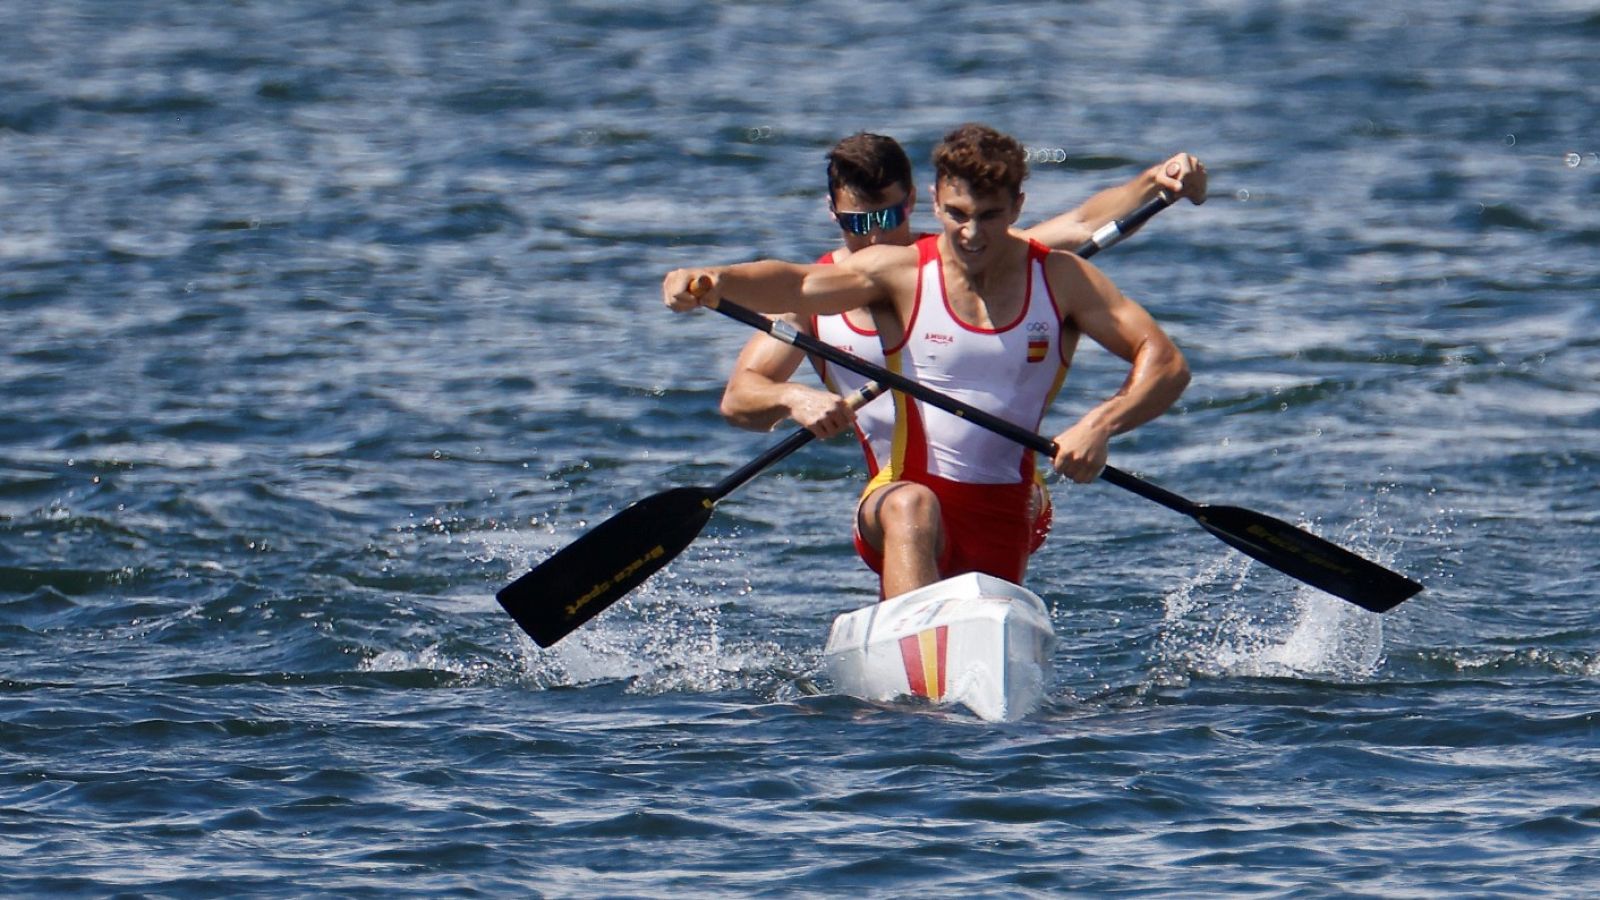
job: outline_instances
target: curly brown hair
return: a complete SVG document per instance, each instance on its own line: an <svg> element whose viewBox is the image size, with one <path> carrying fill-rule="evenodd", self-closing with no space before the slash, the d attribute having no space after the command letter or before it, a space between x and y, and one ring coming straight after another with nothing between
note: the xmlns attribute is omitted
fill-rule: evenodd
<svg viewBox="0 0 1600 900"><path fill-rule="evenodd" d="M1028 174L1026 151L1018 141L988 126L968 122L949 132L934 150L932 158L936 174L936 183L948 178L964 180L974 193L984 193L1005 190L1014 198L1020 195L1022 183Z"/></svg>
<svg viewBox="0 0 1600 900"><path fill-rule="evenodd" d="M840 188L847 188L874 202L878 202L892 185L899 184L909 193L913 190L911 164L901 145L892 138L876 134L861 132L842 139L829 151L827 173L830 199L836 199Z"/></svg>

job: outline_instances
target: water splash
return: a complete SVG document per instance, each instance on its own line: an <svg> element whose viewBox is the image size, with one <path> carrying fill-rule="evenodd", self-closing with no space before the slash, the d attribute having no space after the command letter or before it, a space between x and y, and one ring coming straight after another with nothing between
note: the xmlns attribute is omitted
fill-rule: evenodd
<svg viewBox="0 0 1600 900"><path fill-rule="evenodd" d="M1269 589L1266 581L1279 577L1269 571L1259 580L1262 591L1246 590L1251 574L1263 569L1243 555L1228 554L1164 598L1164 614L1158 645L1159 670L1164 678L1181 680L1188 675L1262 677L1311 677L1353 682L1373 676L1383 660L1383 629L1381 617L1305 586L1282 598L1275 584Z"/></svg>
<svg viewBox="0 0 1600 900"><path fill-rule="evenodd" d="M364 672L392 673L413 672L443 672L455 676L461 683L476 684L495 681L496 665L489 659L454 652L442 643L416 650L386 650L362 661L358 668Z"/></svg>
<svg viewBox="0 0 1600 900"><path fill-rule="evenodd" d="M794 652L777 643L742 633L730 633L722 621L725 611L746 618L748 614L735 603L753 590L747 578L728 580L727 572L745 570L735 545L709 535L696 543L694 553L680 558L593 621L570 634L553 647L542 649L520 634L514 638L512 677L532 690L622 682L627 693L647 695L755 691L770 699L792 698L798 692L795 681L816 670L815 652ZM503 557L505 548L483 544L490 558Z"/></svg>
<svg viewBox="0 0 1600 900"><path fill-rule="evenodd" d="M677 693L701 694L752 690L770 698L782 693L800 674L813 670L816 664L770 641L729 636L721 625L721 607L690 602L668 590L653 596L624 601L610 621L598 621L567 637L554 647L542 650L521 639L518 661L522 682L535 689L623 681L627 693L645 695Z"/></svg>

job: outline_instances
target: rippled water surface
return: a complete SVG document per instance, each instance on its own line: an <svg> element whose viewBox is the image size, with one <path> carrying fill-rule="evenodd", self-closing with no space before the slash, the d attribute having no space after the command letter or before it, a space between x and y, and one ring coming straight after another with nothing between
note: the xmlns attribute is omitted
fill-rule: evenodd
<svg viewBox="0 0 1600 900"><path fill-rule="evenodd" d="M853 3L81 2L0 6L0 671L0 875L9 894L61 896L615 896L954 895L1575 896L1600 877L1600 617L1594 609L1600 494L1600 131L1600 17L1591 3L937 3L908 8ZM864 128L900 136L918 164L950 125L991 122L1038 150L1024 218L1034 222L1181 149L1211 168L1212 200L1173 209L1097 262L1166 323L1196 373L1178 409L1113 445L1114 462L1190 497L1269 511L1425 581L1429 590L1379 619L1248 562L1182 517L1107 485L1056 485L1057 528L1029 572L1060 633L1052 699L1022 723L987 725L960 711L866 704L830 693L818 654L831 618L876 596L846 537L862 467L851 440L807 448L723 503L708 530L660 576L552 650L535 648L493 602L495 590L630 502L674 485L710 484L778 439L730 429L715 412L724 374L748 330L718 315L668 316L656 297L661 273L682 263L814 257L838 240L824 214L821 155L837 137ZM1121 381L1114 360L1087 350L1046 426L1060 427Z"/></svg>

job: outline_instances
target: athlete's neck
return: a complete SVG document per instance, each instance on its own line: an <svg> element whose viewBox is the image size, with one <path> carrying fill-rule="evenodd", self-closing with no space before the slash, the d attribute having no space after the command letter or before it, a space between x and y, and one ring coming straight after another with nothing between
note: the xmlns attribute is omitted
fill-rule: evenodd
<svg viewBox="0 0 1600 900"><path fill-rule="evenodd" d="M969 293L989 304L999 301L1003 302L1011 293L1017 293L1026 281L1029 244L1023 238L1008 239L986 248L983 253L975 255L954 247L946 237L941 237L941 257L943 261L947 291L954 295Z"/></svg>

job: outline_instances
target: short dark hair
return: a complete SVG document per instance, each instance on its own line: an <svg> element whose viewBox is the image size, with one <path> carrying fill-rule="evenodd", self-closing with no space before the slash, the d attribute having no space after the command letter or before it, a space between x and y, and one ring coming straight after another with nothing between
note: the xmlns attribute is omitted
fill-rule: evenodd
<svg viewBox="0 0 1600 900"><path fill-rule="evenodd" d="M1028 176L1027 155L1021 144L1013 138L985 125L968 122L949 132L932 153L937 182L949 178L963 179L975 193L987 193L1004 189L1014 198L1020 194L1022 182Z"/></svg>
<svg viewBox="0 0 1600 900"><path fill-rule="evenodd" d="M827 174L830 201L836 198L839 188L847 188L876 203L892 185L899 184L909 193L913 190L911 163L901 145L891 137L862 132L842 139L827 154Z"/></svg>

